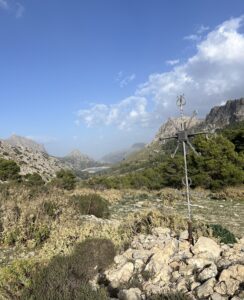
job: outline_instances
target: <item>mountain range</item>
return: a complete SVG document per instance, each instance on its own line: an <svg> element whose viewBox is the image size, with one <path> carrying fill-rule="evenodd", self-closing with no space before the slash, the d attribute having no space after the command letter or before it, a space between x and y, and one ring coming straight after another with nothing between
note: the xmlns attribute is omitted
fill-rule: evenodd
<svg viewBox="0 0 244 300"><path fill-rule="evenodd" d="M128 162L132 160L139 160L148 159L153 153L157 153L161 150L160 140L169 136L174 135L179 127L181 120L180 118L169 118L159 129L151 143L147 144L141 143L137 143L133 145L128 149L108 154L103 157L100 162L96 161L78 150L74 150L65 157L55 157L48 154L44 146L28 138L14 135L5 140L0 140L0 157L13 160L20 166L22 175L30 173L37 173L41 175L44 180L48 180L54 176L57 171L63 168L66 169L71 169L78 174L84 169L103 166L107 164L115 164L119 162ZM244 98L233 100L228 100L225 105L213 107L204 120L198 119L194 116L190 121L190 117L184 117L185 124L189 124L190 130L205 130L211 127L222 128L230 124L244 120Z"/></svg>

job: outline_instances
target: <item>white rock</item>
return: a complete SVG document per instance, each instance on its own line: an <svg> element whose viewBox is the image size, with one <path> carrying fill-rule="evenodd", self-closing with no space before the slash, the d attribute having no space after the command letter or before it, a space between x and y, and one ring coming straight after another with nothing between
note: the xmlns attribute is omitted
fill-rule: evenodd
<svg viewBox="0 0 244 300"><path fill-rule="evenodd" d="M119 299L122 300L140 300L141 298L141 294L142 294L139 288L131 288L127 290L121 290L118 295Z"/></svg>
<svg viewBox="0 0 244 300"><path fill-rule="evenodd" d="M158 228L153 228L152 230L152 234L159 237L162 236L170 236L171 232L171 229L167 228L157 227Z"/></svg>
<svg viewBox="0 0 244 300"><path fill-rule="evenodd" d="M129 262L126 262L121 268L114 270L113 269L106 272L105 273L107 278L110 282L110 283L113 288L117 288L120 285L129 281L133 274L134 268L134 267L133 263Z"/></svg>
<svg viewBox="0 0 244 300"><path fill-rule="evenodd" d="M170 281L172 270L168 265L164 265L160 270L161 271L157 272L151 280L152 283L154 284L158 284L162 286L168 285L170 282Z"/></svg>
<svg viewBox="0 0 244 300"><path fill-rule="evenodd" d="M203 282L211 278L215 277L218 273L216 265L213 262L210 266L202 270L200 274L198 276L198 280L201 282Z"/></svg>
<svg viewBox="0 0 244 300"><path fill-rule="evenodd" d="M210 265L212 264L212 260L204 259L206 258L196 257L195 255L195 257L188 259L187 262L188 264L193 266L195 268L193 269L202 270L205 266Z"/></svg>
<svg viewBox="0 0 244 300"><path fill-rule="evenodd" d="M114 257L114 262L118 265L124 265L127 261L126 257L122 255L118 255Z"/></svg>
<svg viewBox="0 0 244 300"><path fill-rule="evenodd" d="M181 278L177 283L177 291L184 292L182 293L187 292L188 292L187 286L187 282L185 278Z"/></svg>
<svg viewBox="0 0 244 300"><path fill-rule="evenodd" d="M211 295L211 300L226 300L229 298L227 297L226 297L215 292L216 293L213 293L212 297Z"/></svg>
<svg viewBox="0 0 244 300"><path fill-rule="evenodd" d="M141 272L144 266L144 264L143 260L139 259L136 259L134 265L134 267L137 272Z"/></svg>
<svg viewBox="0 0 244 300"><path fill-rule="evenodd" d="M182 232L181 231L179 238L181 240L188 240L189 235L187 230L186 230Z"/></svg>
<svg viewBox="0 0 244 300"><path fill-rule="evenodd" d="M196 289L197 295L199 299L203 299L208 297L212 295L214 291L213 289L216 282L217 281L213 278L210 279Z"/></svg>
<svg viewBox="0 0 244 300"><path fill-rule="evenodd" d="M151 251L147 250L134 250L132 255L133 259L140 259L145 263L146 263L149 257L152 253Z"/></svg>
<svg viewBox="0 0 244 300"><path fill-rule="evenodd" d="M194 254L200 256L204 258L215 259L219 258L221 251L221 249L219 245L213 240L209 238L205 237L200 237L197 242L192 249Z"/></svg>
<svg viewBox="0 0 244 300"><path fill-rule="evenodd" d="M219 282L224 282L226 286L227 290L228 291L226 291L228 295L234 295L234 293L238 290L240 282L244 282L244 265L240 265L236 264L238 265L230 266L229 268L222 271L219 278Z"/></svg>
<svg viewBox="0 0 244 300"><path fill-rule="evenodd" d="M226 295L227 293L227 287L225 283L226 282L219 282L215 285L214 290L215 291L218 293L222 295Z"/></svg>
<svg viewBox="0 0 244 300"><path fill-rule="evenodd" d="M175 252L176 252L178 244L177 243L175 240L170 240L165 246L163 249L158 249L160 248L154 249L155 252L151 258L149 262L146 266L145 270L150 272L154 274L158 273L163 267L169 263L170 259Z"/></svg>
<svg viewBox="0 0 244 300"><path fill-rule="evenodd" d="M180 240L179 243L179 250L178 255L181 260L184 259L188 259L192 257L193 255L190 251L191 246L189 242L185 240Z"/></svg>
<svg viewBox="0 0 244 300"><path fill-rule="evenodd" d="M199 282L193 282L191 285L191 291L192 291L201 285Z"/></svg>
<svg viewBox="0 0 244 300"><path fill-rule="evenodd" d="M193 266L191 265L182 264L179 269L179 273L183 276L189 276L193 274L193 270L194 270Z"/></svg>
<svg viewBox="0 0 244 300"><path fill-rule="evenodd" d="M173 281L177 281L181 276L179 272L177 271L176 271L172 272L171 276L172 274L172 279Z"/></svg>

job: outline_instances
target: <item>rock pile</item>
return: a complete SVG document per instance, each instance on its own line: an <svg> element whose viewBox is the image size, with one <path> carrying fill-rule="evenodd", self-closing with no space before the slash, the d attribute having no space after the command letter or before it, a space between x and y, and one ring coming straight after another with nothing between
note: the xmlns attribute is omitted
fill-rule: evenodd
<svg viewBox="0 0 244 300"><path fill-rule="evenodd" d="M153 229L152 234L148 235L141 234L136 236L131 244L130 248L123 253L116 256L114 260L115 264L110 269L105 272L106 280L109 285L109 289L121 300L131 300L150 299L151 295L162 294L172 292L181 292L189 296L190 299L200 299L223 300L228 299L237 300L244 299L244 238L240 239L236 244L232 245L218 244L212 239L205 237L200 237L193 247L187 240L187 232L183 232L178 238L170 229L158 227Z"/></svg>

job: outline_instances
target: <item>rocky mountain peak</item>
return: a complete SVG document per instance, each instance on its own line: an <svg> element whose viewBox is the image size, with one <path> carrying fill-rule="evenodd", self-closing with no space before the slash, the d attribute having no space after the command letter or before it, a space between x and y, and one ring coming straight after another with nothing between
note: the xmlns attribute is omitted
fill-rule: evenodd
<svg viewBox="0 0 244 300"><path fill-rule="evenodd" d="M92 161L94 160L87 155L82 153L81 152L79 149L75 149L73 150L69 153L69 154L65 156L66 159L70 159L80 161Z"/></svg>
<svg viewBox="0 0 244 300"><path fill-rule="evenodd" d="M89 157L86 155L82 154L80 150L79 149L75 149L71 151L66 157L69 157L80 158Z"/></svg>
<svg viewBox="0 0 244 300"><path fill-rule="evenodd" d="M206 117L205 122L208 126L208 124L214 125L218 128L222 128L232 123L239 122L244 120L244 98L239 98L241 99L232 100L228 100L225 104L225 105L220 106L216 106L211 109L209 113Z"/></svg>
<svg viewBox="0 0 244 300"><path fill-rule="evenodd" d="M183 117L170 118L160 127L158 132L152 142L153 143L157 142L161 139L159 138L164 138L175 135L178 130L180 130L180 127L182 122L182 118L183 118L183 122L187 125L189 124L189 128L192 128L202 122L202 120L198 119L195 117L194 116L190 122L191 117L187 116L183 116Z"/></svg>
<svg viewBox="0 0 244 300"><path fill-rule="evenodd" d="M43 145L36 142L29 138L20 136L13 134L11 137L5 140L8 144L14 147L27 148L28 148L34 151L42 152L47 153L47 152L44 146Z"/></svg>

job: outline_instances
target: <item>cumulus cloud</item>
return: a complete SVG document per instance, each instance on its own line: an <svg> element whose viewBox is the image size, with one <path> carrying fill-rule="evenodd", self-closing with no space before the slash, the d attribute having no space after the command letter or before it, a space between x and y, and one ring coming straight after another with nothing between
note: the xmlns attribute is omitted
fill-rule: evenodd
<svg viewBox="0 0 244 300"><path fill-rule="evenodd" d="M136 75L134 73L126 76L124 75L123 71L120 71L117 76L116 79L117 82L119 82L119 86L122 88L126 86L136 78Z"/></svg>
<svg viewBox="0 0 244 300"><path fill-rule="evenodd" d="M78 118L79 122L83 122L89 127L97 125L113 125L123 129L130 128L136 125L144 126L159 125L164 119L175 114L176 108L175 104L176 96L183 93L185 94L189 110L197 109L201 115L206 114L213 105L218 105L224 100L236 98L244 96L244 87L243 83L244 73L244 34L240 32L244 20L244 16L227 20L208 33L202 40L197 43L195 54L185 62L172 67L169 72L151 74L146 82L138 86L134 94L118 103L110 105L102 104L98 104L94 105L88 109L81 109L78 113Z"/></svg>
<svg viewBox="0 0 244 300"><path fill-rule="evenodd" d="M117 104L108 105L104 104L97 104L89 109L82 109L77 112L78 120L82 120L86 125L88 127L90 127L102 124L109 125L116 125L120 129L124 129L128 130L134 125L139 123L143 126L148 126L148 121L149 115L146 110L147 106L147 100L143 97L136 96L132 96L123 100Z"/></svg>
<svg viewBox="0 0 244 300"><path fill-rule="evenodd" d="M0 8L1 8L5 10L7 10L9 7L8 2L5 0L0 0Z"/></svg>

